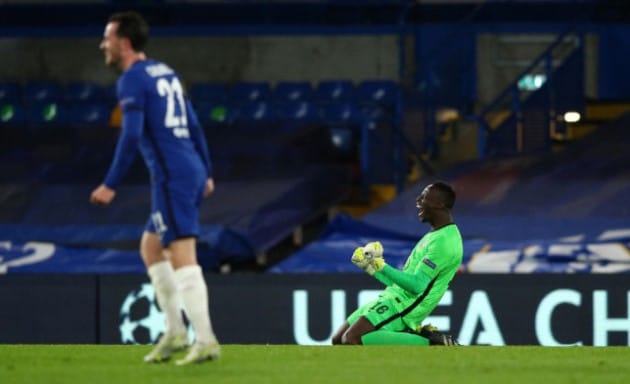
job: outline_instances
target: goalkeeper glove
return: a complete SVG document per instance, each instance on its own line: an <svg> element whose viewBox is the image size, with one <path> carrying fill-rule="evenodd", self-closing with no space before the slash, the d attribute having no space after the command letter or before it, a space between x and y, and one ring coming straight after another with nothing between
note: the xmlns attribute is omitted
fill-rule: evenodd
<svg viewBox="0 0 630 384"><path fill-rule="evenodd" d="M370 260L365 257L364 248L362 247L357 247L354 252L351 259L352 263L359 267L360 268L365 270L368 266L370 262Z"/></svg>
<svg viewBox="0 0 630 384"><path fill-rule="evenodd" d="M371 275L383 269L385 262L382 256L383 250L382 245L378 242L372 242L374 243L369 243L364 247L360 247L356 248L351 259L353 263Z"/></svg>
<svg viewBox="0 0 630 384"><path fill-rule="evenodd" d="M363 247L365 256L369 259L382 258L383 256L383 247L381 243L377 241L378 242L372 242L368 243Z"/></svg>

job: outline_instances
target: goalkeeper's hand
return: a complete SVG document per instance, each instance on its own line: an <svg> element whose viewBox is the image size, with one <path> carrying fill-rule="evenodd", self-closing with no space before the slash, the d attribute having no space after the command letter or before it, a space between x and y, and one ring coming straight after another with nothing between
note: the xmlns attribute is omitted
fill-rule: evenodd
<svg viewBox="0 0 630 384"><path fill-rule="evenodd" d="M352 256L352 262L360 268L364 270L371 275L383 269L385 262L382 256L383 252L382 246L380 242L373 242L368 244L364 247L360 247L356 248Z"/></svg>

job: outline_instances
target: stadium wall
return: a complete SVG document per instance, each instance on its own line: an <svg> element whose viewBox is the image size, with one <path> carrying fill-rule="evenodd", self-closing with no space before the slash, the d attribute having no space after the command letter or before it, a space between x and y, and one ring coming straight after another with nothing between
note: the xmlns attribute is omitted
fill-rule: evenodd
<svg viewBox="0 0 630 384"><path fill-rule="evenodd" d="M543 345L550 346L573 345L630 345L630 291L627 287L625 275L462 275L458 276L445 296L428 321L442 329L454 333L464 345ZM0 277L0 343L99 343L103 344L148 343L156 340L163 327L163 317L156 307L151 287L145 275L60 275L11 274ZM283 344L328 345L333 332L356 306L374 298L381 288L377 282L362 274L280 275L253 275L248 274L218 275L207 275L213 324L222 342L232 344Z"/></svg>
<svg viewBox="0 0 630 384"><path fill-rule="evenodd" d="M378 35L318 36L210 36L188 37L152 37L146 52L152 57L166 62L178 70L188 83L203 82L265 81L273 83L279 81L317 81L332 79L345 79L357 82L366 79L398 79L398 42L395 34ZM54 81L61 83L76 81L95 81L102 84L115 83L118 74L104 65L103 56L99 51L100 36L88 37L58 37L50 38L32 37L0 38L0 80L7 80L24 82L37 80Z"/></svg>

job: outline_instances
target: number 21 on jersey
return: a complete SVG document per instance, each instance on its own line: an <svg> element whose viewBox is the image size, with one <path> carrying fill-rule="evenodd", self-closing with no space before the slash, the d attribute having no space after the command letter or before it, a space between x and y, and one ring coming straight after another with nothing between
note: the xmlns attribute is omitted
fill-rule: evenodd
<svg viewBox="0 0 630 384"><path fill-rule="evenodd" d="M189 138L190 136L187 124L186 107L181 84L177 77L173 77L170 82L167 78L159 78L156 84L157 90L159 95L166 98L166 107L164 119L164 124L166 128L172 129L175 137L180 138ZM179 111L177 111L176 104L179 106Z"/></svg>

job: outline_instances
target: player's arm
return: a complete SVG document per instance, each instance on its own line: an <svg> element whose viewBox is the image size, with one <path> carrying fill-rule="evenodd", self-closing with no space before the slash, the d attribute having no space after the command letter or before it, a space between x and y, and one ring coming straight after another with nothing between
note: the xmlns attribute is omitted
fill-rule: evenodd
<svg viewBox="0 0 630 384"><path fill-rule="evenodd" d="M210 154L201 125L189 99L186 99L186 103L188 127L192 140L197 151L203 160L207 173L209 179L212 179L213 175L213 170L212 163L210 159Z"/></svg>
<svg viewBox="0 0 630 384"><path fill-rule="evenodd" d="M381 278L386 279L399 286L405 290L415 295L422 293L430 283L432 279L420 270L417 270L414 274L405 272L392 267L386 264L384 264L381 270L374 274L375 277L380 280Z"/></svg>
<svg viewBox="0 0 630 384"><path fill-rule="evenodd" d="M392 286L394 283L391 279L384 274L379 272L376 272L373 276L380 282L386 286Z"/></svg>
<svg viewBox="0 0 630 384"><path fill-rule="evenodd" d="M441 270L448 267L444 262L444 256L448 254L449 250L448 244L442 241L432 242L427 245L427 251L422 258L416 265L413 271L404 271L384 265L377 274L382 273L400 287L413 294L417 295L425 291L429 284L437 277Z"/></svg>
<svg viewBox="0 0 630 384"><path fill-rule="evenodd" d="M117 93L120 107L122 111L122 127L120 136L118 140L113 161L103 183L104 186L113 190L116 188L130 167L137 154L139 140L143 131L145 117L144 113L145 89L142 79L128 73L124 73L118 82Z"/></svg>
<svg viewBox="0 0 630 384"><path fill-rule="evenodd" d="M144 112L138 108L131 108L123 111L122 126L121 134L118 140L113 161L105 178L103 184L110 189L115 190L133 162L137 153L139 140L141 135L144 123Z"/></svg>

